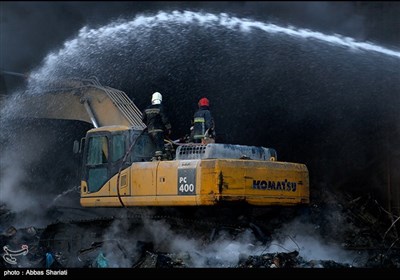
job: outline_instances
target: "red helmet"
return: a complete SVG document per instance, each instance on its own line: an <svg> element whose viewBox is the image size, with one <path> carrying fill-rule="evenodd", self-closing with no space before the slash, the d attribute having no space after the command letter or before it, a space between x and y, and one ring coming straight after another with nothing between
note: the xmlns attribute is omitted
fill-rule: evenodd
<svg viewBox="0 0 400 280"><path fill-rule="evenodd" d="M209 106L209 101L208 99L204 97L205 98L201 98L199 101L198 105L201 106Z"/></svg>

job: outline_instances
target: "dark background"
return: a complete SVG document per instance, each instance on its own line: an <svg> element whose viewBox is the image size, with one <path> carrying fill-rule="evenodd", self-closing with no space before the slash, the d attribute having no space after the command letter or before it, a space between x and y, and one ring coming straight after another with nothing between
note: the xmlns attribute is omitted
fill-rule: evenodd
<svg viewBox="0 0 400 280"><path fill-rule="evenodd" d="M107 67L99 62L93 62L95 67L74 72L84 76L95 74L103 83L120 89L135 97L135 103L142 109L149 103L151 93L157 90L164 94L165 101L173 126L173 137L178 138L186 134L198 98L206 94L210 99L217 126L218 142L257 145L276 148L279 160L306 163L310 172L312 196L325 189L339 189L363 195L372 194L379 197L387 207L393 208L399 199L399 175L397 169L400 163L400 96L399 59L374 53L356 53L310 40L294 40L281 36L267 36L261 32L252 34L249 40L223 30L212 30L212 35L220 41L210 40L210 33L194 28L185 37L184 44L174 39L151 38L149 49L133 50L127 54L142 54L133 62L115 57L115 52L108 52ZM133 19L139 12L148 15L158 12L186 9L214 13L222 12L241 18L248 18L266 23L270 22L284 26L292 25L328 34L338 34L351 37L358 41L368 41L393 50L400 51L400 6L398 2L254 2L250 1L188 2L1 2L1 55L1 70L28 73L39 67L48 53L63 48L64 41L73 39L84 25L95 29L118 19ZM84 135L86 125L64 122L46 124L47 133L62 130L52 150L66 160L57 163L62 166L51 173L55 161L50 155L38 162L36 176L47 176L50 182L74 173L74 158L69 153L72 141ZM18 76L2 75L9 94L25 82ZM59 67L66 77L73 72L63 60ZM15 138L19 129L11 125L7 131L17 129L12 134ZM160 45L160 50L154 51L154 42ZM43 128L42 124L26 123ZM11 142L10 138L3 141Z"/></svg>
<svg viewBox="0 0 400 280"><path fill-rule="evenodd" d="M0 68L11 71L27 72L39 64L49 51L62 47L64 41L75 36L80 28L87 24L93 27L104 25L115 19L122 17L133 17L139 13L152 13L160 10L191 9L210 12L228 12L241 17L247 17L265 22L271 22L284 25L292 25L302 28L307 28L329 34L336 33L352 37L358 40L376 42L383 46L392 47L400 47L400 20L398 16L400 12L400 5L395 1L310 1L306 2L290 1L164 1L56 1L2 1L0 4L1 20L0 32L1 38Z"/></svg>

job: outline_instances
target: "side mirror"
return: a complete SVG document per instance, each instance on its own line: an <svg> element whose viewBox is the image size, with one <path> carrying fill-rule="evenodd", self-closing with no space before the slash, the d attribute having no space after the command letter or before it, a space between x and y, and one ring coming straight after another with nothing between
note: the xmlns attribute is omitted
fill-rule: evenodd
<svg viewBox="0 0 400 280"><path fill-rule="evenodd" d="M78 140L74 140L73 145L73 153L76 154L80 152L80 144Z"/></svg>

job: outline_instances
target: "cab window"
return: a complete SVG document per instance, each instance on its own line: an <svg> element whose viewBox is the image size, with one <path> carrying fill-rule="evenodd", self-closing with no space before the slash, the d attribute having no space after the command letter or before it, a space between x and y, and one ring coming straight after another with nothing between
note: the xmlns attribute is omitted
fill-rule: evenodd
<svg viewBox="0 0 400 280"><path fill-rule="evenodd" d="M87 165L98 165L107 163L108 161L109 154L108 149L108 141L106 136L94 136L96 137L91 137L89 140L89 146L87 158Z"/></svg>
<svg viewBox="0 0 400 280"><path fill-rule="evenodd" d="M125 154L125 149L126 145L125 140L126 139L125 135L121 134L116 134L118 135L113 135L112 142L112 161L114 162L119 160L123 158Z"/></svg>

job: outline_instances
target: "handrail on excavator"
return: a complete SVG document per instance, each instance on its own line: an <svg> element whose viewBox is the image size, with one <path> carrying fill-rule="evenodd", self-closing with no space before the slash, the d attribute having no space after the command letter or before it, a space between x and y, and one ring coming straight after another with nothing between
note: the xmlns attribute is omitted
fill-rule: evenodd
<svg viewBox="0 0 400 280"><path fill-rule="evenodd" d="M90 123L95 127L114 125L124 125L135 129L142 130L146 127L142 120L142 113L125 92L107 86L103 86L95 76L88 79L71 78L62 80L51 81L46 85L42 85L43 90L35 94L20 94L15 99L19 105L13 112L16 117L25 117L29 116L35 118L67 119L84 121Z"/></svg>

